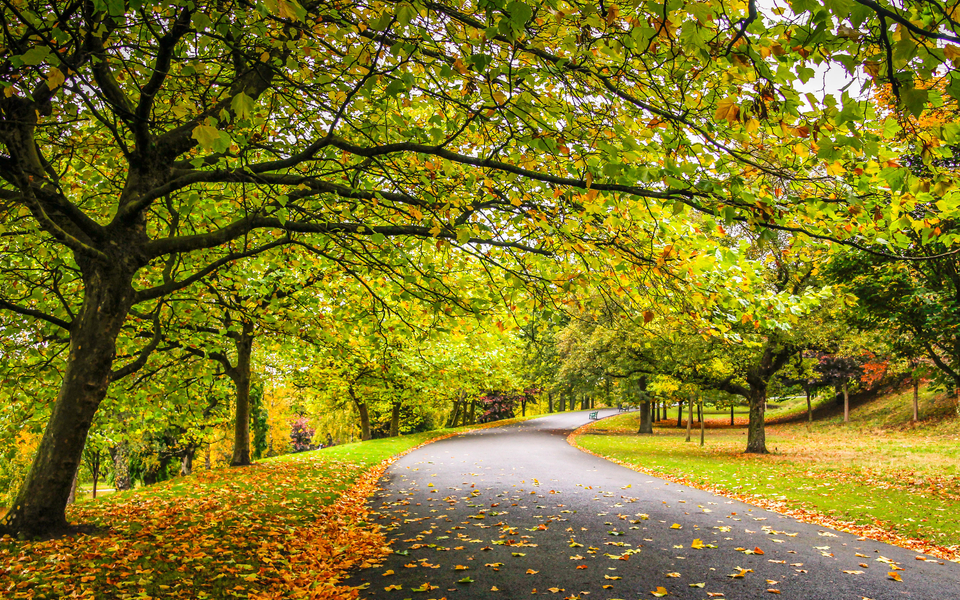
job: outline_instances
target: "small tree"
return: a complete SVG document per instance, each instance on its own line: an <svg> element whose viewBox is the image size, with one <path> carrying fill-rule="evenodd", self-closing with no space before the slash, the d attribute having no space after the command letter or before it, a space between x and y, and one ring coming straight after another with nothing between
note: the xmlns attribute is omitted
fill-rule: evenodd
<svg viewBox="0 0 960 600"><path fill-rule="evenodd" d="M515 407L523 394L497 391L491 391L480 398L484 411L479 420L480 423L487 423L509 418L514 416Z"/></svg>
<svg viewBox="0 0 960 600"><path fill-rule="evenodd" d="M301 416L291 422L291 444L294 452L301 452L313 449L312 441L315 432L314 428L310 427L305 417Z"/></svg>

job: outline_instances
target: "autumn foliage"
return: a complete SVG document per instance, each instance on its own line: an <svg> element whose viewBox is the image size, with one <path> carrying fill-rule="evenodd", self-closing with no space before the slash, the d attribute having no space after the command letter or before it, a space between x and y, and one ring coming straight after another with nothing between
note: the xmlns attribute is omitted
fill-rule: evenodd
<svg viewBox="0 0 960 600"><path fill-rule="evenodd" d="M36 542L19 542L6 537L0 543L0 596L7 598L116 598L150 596L189 598L211 597L345 599L357 597L357 591L339 583L347 570L377 562L388 550L378 528L365 525L365 500L386 464L368 471L367 465L344 458L330 460L325 453L313 453L290 460L261 463L241 471L235 469L211 471L135 493L120 494L99 502L79 504L69 515L73 521L96 524L94 529L76 536ZM356 474L369 471L355 481Z"/></svg>

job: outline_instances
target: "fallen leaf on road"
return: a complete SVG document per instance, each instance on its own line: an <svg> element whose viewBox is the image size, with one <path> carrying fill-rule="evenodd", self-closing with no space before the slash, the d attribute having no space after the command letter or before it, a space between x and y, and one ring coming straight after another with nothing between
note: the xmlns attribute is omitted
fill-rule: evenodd
<svg viewBox="0 0 960 600"><path fill-rule="evenodd" d="M402 589L402 586L398 584L394 584L386 587L384 589L389 592L390 591L398 590Z"/></svg>
<svg viewBox="0 0 960 600"><path fill-rule="evenodd" d="M672 524L670 528L673 529L682 529L682 526L679 524L675 523L673 524Z"/></svg>
<svg viewBox="0 0 960 600"><path fill-rule="evenodd" d="M531 575L538 574L536 573L540 572L532 569L528 569L526 572L526 574Z"/></svg>
<svg viewBox="0 0 960 600"><path fill-rule="evenodd" d="M656 590L650 592L653 596L658 597L663 597L667 595L668 591L663 587L658 586Z"/></svg>
<svg viewBox="0 0 960 600"><path fill-rule="evenodd" d="M768 588L765 592L777 594L781 594L781 591L777 589L772 588Z"/></svg>
<svg viewBox="0 0 960 600"><path fill-rule="evenodd" d="M903 581L902 580L901 576L897 572L893 571L889 571L887 575L892 580L899 582Z"/></svg>
<svg viewBox="0 0 960 600"><path fill-rule="evenodd" d="M688 585L690 586L689 587L699 588L703 588L705 587L705 583L692 583Z"/></svg>
<svg viewBox="0 0 960 600"><path fill-rule="evenodd" d="M856 574L854 575L862 574L865 572L861 570L843 570L842 572L846 574Z"/></svg>
<svg viewBox="0 0 960 600"><path fill-rule="evenodd" d="M680 573L676 572L666 573L666 577L673 578L679 578L681 577Z"/></svg>

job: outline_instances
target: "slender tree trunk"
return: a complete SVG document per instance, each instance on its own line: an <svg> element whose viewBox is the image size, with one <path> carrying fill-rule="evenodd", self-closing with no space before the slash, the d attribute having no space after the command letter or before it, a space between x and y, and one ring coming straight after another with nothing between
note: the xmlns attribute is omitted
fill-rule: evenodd
<svg viewBox="0 0 960 600"><path fill-rule="evenodd" d="M682 425L682 421L683 401L678 399L678 404L677 423L676 427L681 429Z"/></svg>
<svg viewBox="0 0 960 600"><path fill-rule="evenodd" d="M92 470L93 487L92 490L92 499L96 499L97 495L97 490L99 478L100 473L102 465L102 455L99 451L93 462L94 467Z"/></svg>
<svg viewBox="0 0 960 600"><path fill-rule="evenodd" d="M919 397L919 387L920 381L919 377L915 376L913 378L913 421L915 422L919 421L919 405L918 401Z"/></svg>
<svg viewBox="0 0 960 600"><path fill-rule="evenodd" d="M647 402L641 402L639 407L640 409L640 421L638 434L652 434L653 432L651 417L652 416L651 409L651 404L648 400Z"/></svg>
<svg viewBox="0 0 960 600"><path fill-rule="evenodd" d="M705 425L704 421L701 415L700 423L700 447L704 446L705 440ZM700 404L701 412L702 416L702 411L703 407L702 402L702 398Z"/></svg>
<svg viewBox="0 0 960 600"><path fill-rule="evenodd" d="M734 405L731 405L730 410L730 423L731 427L735 425L735 409Z"/></svg>
<svg viewBox="0 0 960 600"><path fill-rule="evenodd" d="M805 386L805 392L808 411L807 412L808 416L807 423L807 427L809 431L812 423L812 413L811 394L809 386Z"/></svg>
<svg viewBox="0 0 960 600"><path fill-rule="evenodd" d="M397 402L393 402L391 408L392 410L391 415L391 419L389 437L397 437L399 434L399 428L400 414L401 404Z"/></svg>
<svg viewBox="0 0 960 600"><path fill-rule="evenodd" d="M59 392L30 469L9 510L0 522L0 534L35 536L47 534L67 526L65 510L93 418L109 387L116 350L115 342L134 300L134 291L131 285L135 269L127 273L116 273L117 265L91 265L90 259L77 257L84 280L84 298L82 306L71 327L69 351Z"/></svg>
<svg viewBox="0 0 960 600"><path fill-rule="evenodd" d="M365 402L360 402L357 397L353 386L352 385L348 387L348 392L356 407L360 418L361 434L362 441L366 441L371 439L369 416L367 406Z"/></svg>
<svg viewBox="0 0 960 600"><path fill-rule="evenodd" d="M521 399L521 407L522 409L521 416L525 416L526 401L525 397Z"/></svg>
<svg viewBox="0 0 960 600"><path fill-rule="evenodd" d="M254 325L252 321L245 320L242 324L241 334L235 343L237 351L237 363L235 367L227 371L236 388L236 410L234 434L234 448L230 466L247 466L251 464L250 412L251 414L250 399L251 359L254 337Z"/></svg>
<svg viewBox="0 0 960 600"><path fill-rule="evenodd" d="M844 381L842 388L844 405L844 422L845 424L849 422L849 401L848 382Z"/></svg>
<svg viewBox="0 0 960 600"><path fill-rule="evenodd" d="M476 424L476 399L471 399L469 406L469 424Z"/></svg>
<svg viewBox="0 0 960 600"><path fill-rule="evenodd" d="M450 427L454 427L457 425L457 421L459 417L460 409L463 399L462 401L462 396L454 400L453 409L450 418L448 419L447 426Z"/></svg>
<svg viewBox="0 0 960 600"><path fill-rule="evenodd" d="M701 423L703 420L703 409L702 402L697 404L697 413L698 419Z"/></svg>
<svg viewBox="0 0 960 600"><path fill-rule="evenodd" d="M768 451L765 444L765 426L766 388L751 388L749 398L749 414L748 437L746 453L768 454Z"/></svg>
<svg viewBox="0 0 960 600"><path fill-rule="evenodd" d="M691 442L691 435L693 416L693 403L692 399L687 400L688 410L688 416L686 430L686 442Z"/></svg>
<svg viewBox="0 0 960 600"><path fill-rule="evenodd" d="M554 402L552 394L552 392L548 392L548 414L552 414L554 411Z"/></svg>

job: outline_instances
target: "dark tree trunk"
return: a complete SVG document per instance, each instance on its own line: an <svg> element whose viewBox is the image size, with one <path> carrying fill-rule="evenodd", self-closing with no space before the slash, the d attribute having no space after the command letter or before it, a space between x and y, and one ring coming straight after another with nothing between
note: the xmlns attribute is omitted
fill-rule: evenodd
<svg viewBox="0 0 960 600"><path fill-rule="evenodd" d="M471 399L469 406L469 424L474 425L476 422L476 403L475 399Z"/></svg>
<svg viewBox="0 0 960 600"><path fill-rule="evenodd" d="M93 482L92 493L92 499L96 499L97 495L97 490L99 479L102 461L102 457L100 453L98 453L93 463L94 467L91 474Z"/></svg>
<svg viewBox="0 0 960 600"><path fill-rule="evenodd" d="M730 411L730 425L733 426L735 425L735 407L731 404Z"/></svg>
<svg viewBox="0 0 960 600"><path fill-rule="evenodd" d="M361 434L362 441L366 441L371 439L369 416L367 406L365 402L360 402L355 393L353 386L352 385L348 388L348 392L356 407L360 418Z"/></svg>
<svg viewBox="0 0 960 600"><path fill-rule="evenodd" d="M764 454L768 453L765 443L765 425L764 420L766 401L766 388L751 388L749 399L749 414L748 437L746 452L751 453Z"/></svg>
<svg viewBox="0 0 960 600"><path fill-rule="evenodd" d="M399 434L399 426L401 403L393 402L391 408L391 419L389 437L397 437Z"/></svg>
<svg viewBox="0 0 960 600"><path fill-rule="evenodd" d="M676 427L681 429L682 425L682 419L683 401L678 400L678 404L677 423Z"/></svg>
<svg viewBox="0 0 960 600"><path fill-rule="evenodd" d="M651 417L651 403L648 401L640 403L640 422L638 434L652 434L653 432Z"/></svg>
<svg viewBox="0 0 960 600"><path fill-rule="evenodd" d="M40 536L67 526L65 511L73 480L82 459L82 453L93 418L109 387L116 350L116 339L135 298L131 283L136 269L117 274L117 265L91 265L89 259L77 257L84 279L84 302L71 327L69 352L59 392L30 470L7 513L0 522L0 534Z"/></svg>
<svg viewBox="0 0 960 600"><path fill-rule="evenodd" d="M548 392L548 414L552 414L554 411L554 404L553 397L551 392Z"/></svg>
<svg viewBox="0 0 960 600"><path fill-rule="evenodd" d="M698 421L701 422L703 421L703 407L701 402L697 406L697 411Z"/></svg>
<svg viewBox="0 0 960 600"><path fill-rule="evenodd" d="M447 424L448 427L456 427L460 414L461 406L463 402L463 397L459 396L458 398L454 400L453 410Z"/></svg>
<svg viewBox="0 0 960 600"><path fill-rule="evenodd" d="M686 442L691 441L691 433L693 417L693 403L692 399L687 400L688 408L688 417L686 427Z"/></svg>
<svg viewBox="0 0 960 600"><path fill-rule="evenodd" d="M526 397L524 396L521 400L521 416L525 416L526 401Z"/></svg>
<svg viewBox="0 0 960 600"><path fill-rule="evenodd" d="M702 417L700 420L700 447L704 446L705 440L705 423ZM702 412L702 400L700 406Z"/></svg>
<svg viewBox="0 0 960 600"><path fill-rule="evenodd" d="M236 387L236 413L234 433L234 448L230 466L247 466L251 464L250 407L251 358L254 339L254 325L252 321L243 320L241 334L235 341L237 352L237 361L236 366L226 371Z"/></svg>

